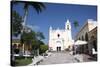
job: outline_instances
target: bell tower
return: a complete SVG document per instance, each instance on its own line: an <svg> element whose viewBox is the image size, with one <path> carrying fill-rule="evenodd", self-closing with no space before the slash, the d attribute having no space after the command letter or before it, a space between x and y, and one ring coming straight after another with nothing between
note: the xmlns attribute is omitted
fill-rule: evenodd
<svg viewBox="0 0 100 67"><path fill-rule="evenodd" d="M71 25L68 19L67 22L65 24L65 29L67 30L71 30Z"/></svg>
<svg viewBox="0 0 100 67"><path fill-rule="evenodd" d="M65 29L68 35L68 40L72 40L71 29L71 24L69 20L67 18L67 22L65 24Z"/></svg>

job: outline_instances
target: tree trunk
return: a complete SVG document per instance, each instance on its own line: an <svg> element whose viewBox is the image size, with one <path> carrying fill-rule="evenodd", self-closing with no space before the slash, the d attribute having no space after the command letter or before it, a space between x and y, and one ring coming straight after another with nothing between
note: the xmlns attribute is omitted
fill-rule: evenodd
<svg viewBox="0 0 100 67"><path fill-rule="evenodd" d="M22 36L25 29L26 21L27 16L28 12L28 10L25 10L25 12L23 18L22 28L21 35ZM22 43L23 47L22 48L23 56L25 54L25 50L24 47L25 49L24 43Z"/></svg>

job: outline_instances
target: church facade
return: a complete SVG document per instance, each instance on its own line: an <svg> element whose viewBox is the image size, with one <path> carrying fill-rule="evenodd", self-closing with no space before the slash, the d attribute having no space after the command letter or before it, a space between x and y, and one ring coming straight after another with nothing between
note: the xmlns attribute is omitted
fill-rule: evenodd
<svg viewBox="0 0 100 67"><path fill-rule="evenodd" d="M61 51L66 49L71 48L71 47L73 44L73 42L71 32L71 24L69 20L67 20L65 24L65 29L61 29L57 28L59 29L53 29L50 25L49 32L49 50L54 51Z"/></svg>

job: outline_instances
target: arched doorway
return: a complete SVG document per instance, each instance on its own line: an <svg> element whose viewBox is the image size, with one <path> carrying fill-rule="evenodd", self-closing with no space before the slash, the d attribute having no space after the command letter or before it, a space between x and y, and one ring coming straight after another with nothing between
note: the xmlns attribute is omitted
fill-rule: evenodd
<svg viewBox="0 0 100 67"><path fill-rule="evenodd" d="M93 47L94 48L96 52L97 50L97 38L96 40L94 36L91 36L91 44L92 48L91 46L91 52Z"/></svg>
<svg viewBox="0 0 100 67"><path fill-rule="evenodd" d="M14 54L19 54L19 50L17 44L13 44L13 48Z"/></svg>
<svg viewBox="0 0 100 67"><path fill-rule="evenodd" d="M89 54L88 44L86 44L85 47L85 53L88 54ZM85 41L89 42L88 41L88 33L86 31L85 37Z"/></svg>
<svg viewBox="0 0 100 67"><path fill-rule="evenodd" d="M88 33L86 33L85 36L85 40L88 41Z"/></svg>
<svg viewBox="0 0 100 67"><path fill-rule="evenodd" d="M61 41L57 41L56 44L56 51L61 51L62 47Z"/></svg>
<svg viewBox="0 0 100 67"><path fill-rule="evenodd" d="M97 43L95 39L93 42L93 47L95 50L96 52L97 50Z"/></svg>
<svg viewBox="0 0 100 67"><path fill-rule="evenodd" d="M84 42L84 37L82 35L82 39Z"/></svg>
<svg viewBox="0 0 100 67"><path fill-rule="evenodd" d="M56 47L57 51L61 51L61 47L59 46L60 47Z"/></svg>

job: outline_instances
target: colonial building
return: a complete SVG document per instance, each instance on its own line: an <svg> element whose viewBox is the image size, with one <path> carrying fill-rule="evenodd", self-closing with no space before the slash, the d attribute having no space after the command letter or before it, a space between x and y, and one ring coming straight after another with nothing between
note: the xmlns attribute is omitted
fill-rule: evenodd
<svg viewBox="0 0 100 67"><path fill-rule="evenodd" d="M16 39L12 38L12 42L11 46L12 50L10 51L13 51L14 54L18 54L29 55L31 53L32 47L30 44L25 45L27 44L23 43L25 44L21 44L20 39L16 38L14 38ZM24 28L24 32L29 33L27 32L31 32L31 29L29 27L25 26Z"/></svg>
<svg viewBox="0 0 100 67"><path fill-rule="evenodd" d="M61 29L57 28L59 29L53 29L51 26L49 29L49 50L55 51L59 51L64 50L68 48L72 48L71 47L73 43L71 32L71 24L69 20L67 20L67 22L65 24L65 29Z"/></svg>
<svg viewBox="0 0 100 67"><path fill-rule="evenodd" d="M12 42L11 49L12 47L12 52L15 54L19 54L20 50L22 47L20 43L20 40L18 39L13 39Z"/></svg>
<svg viewBox="0 0 100 67"><path fill-rule="evenodd" d="M11 50L13 54L22 54L22 55L25 55L26 54L26 55L29 55L31 53L32 47L31 45L26 45L24 44L23 45L21 44L19 39L12 39ZM23 46L24 45L24 46Z"/></svg>
<svg viewBox="0 0 100 67"><path fill-rule="evenodd" d="M97 52L97 27L96 27L90 31L89 31L88 35L89 33L89 42L88 40L89 48L89 54L91 54L92 56L93 52L92 49L96 50L94 51Z"/></svg>
<svg viewBox="0 0 100 67"><path fill-rule="evenodd" d="M87 54L91 53L90 49L91 51L91 45L89 45L89 42L90 41L91 41L89 37L92 37L88 35L92 34L93 33L89 31L91 31L95 28L97 27L97 21L91 20L93 19L88 19L84 25L82 26L80 30L77 34L75 38L75 42L76 40L80 40L87 41L88 43L88 44L84 45L83 48L83 52ZM95 37L97 36L96 34Z"/></svg>

